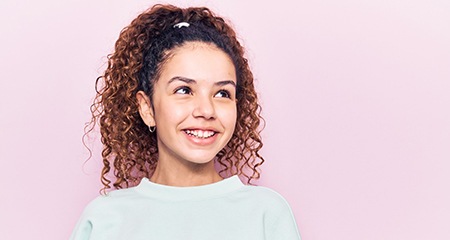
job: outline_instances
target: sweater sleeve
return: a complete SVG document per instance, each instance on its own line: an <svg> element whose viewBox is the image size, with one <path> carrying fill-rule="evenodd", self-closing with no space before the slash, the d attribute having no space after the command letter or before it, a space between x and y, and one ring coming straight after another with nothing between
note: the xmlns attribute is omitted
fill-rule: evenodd
<svg viewBox="0 0 450 240"><path fill-rule="evenodd" d="M299 240L301 239L295 219L294 215L288 203L282 196L275 192L274 192L276 196L274 200L271 205L270 211L267 215L268 219L266 219L266 240Z"/></svg>
<svg viewBox="0 0 450 240"><path fill-rule="evenodd" d="M77 224L71 235L70 240L89 240L92 229L92 225L90 221L85 220L82 218Z"/></svg>
<svg viewBox="0 0 450 240"><path fill-rule="evenodd" d="M97 204L102 197L100 196L92 201L86 206L81 215L81 216L73 230L70 240L88 240L91 238L91 234L93 230L92 214L93 215L95 215L96 209L98 208L98 204Z"/></svg>
<svg viewBox="0 0 450 240"><path fill-rule="evenodd" d="M267 239L272 240L301 240L300 235L298 231L297 225L295 221L294 217L290 209L290 208L285 211L281 213L274 223L269 229L267 233Z"/></svg>

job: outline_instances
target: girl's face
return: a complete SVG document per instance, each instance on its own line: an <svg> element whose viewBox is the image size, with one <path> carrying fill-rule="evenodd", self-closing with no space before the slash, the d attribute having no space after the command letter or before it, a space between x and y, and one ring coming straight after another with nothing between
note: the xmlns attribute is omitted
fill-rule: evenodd
<svg viewBox="0 0 450 240"><path fill-rule="evenodd" d="M153 102L153 110L150 106L150 99L138 96L141 115L147 125L156 126L159 156L159 161L174 160L200 164L210 162L216 155L230 140L234 131L237 117L236 96L236 73L234 65L228 55L213 45L199 42L189 42L171 51L172 55L163 66L160 76L154 85Z"/></svg>

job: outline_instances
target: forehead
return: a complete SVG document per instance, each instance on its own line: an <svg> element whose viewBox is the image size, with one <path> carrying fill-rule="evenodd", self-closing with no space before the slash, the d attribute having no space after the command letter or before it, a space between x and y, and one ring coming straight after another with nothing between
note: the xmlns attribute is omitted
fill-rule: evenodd
<svg viewBox="0 0 450 240"><path fill-rule="evenodd" d="M161 69L161 78L163 79L168 77L172 77L176 75L200 80L222 80L227 79L236 81L236 71L230 56L213 44L200 42L187 42L182 45L173 49L168 52L168 57Z"/></svg>

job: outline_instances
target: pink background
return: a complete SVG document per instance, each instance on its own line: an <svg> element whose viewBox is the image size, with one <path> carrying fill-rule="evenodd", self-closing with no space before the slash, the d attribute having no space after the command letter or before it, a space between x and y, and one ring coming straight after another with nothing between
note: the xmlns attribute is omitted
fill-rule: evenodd
<svg viewBox="0 0 450 240"><path fill-rule="evenodd" d="M248 51L248 55L254 70L266 120L264 155L266 159L260 184L276 189L291 203L303 240L389 240L450 239L450 2L446 0L397 0L365 1L357 0L285 1L190 1L181 5L206 5L232 20ZM111 51L121 29L154 2L107 0L96 1L54 0L30 1L2 0L0 4L0 134L0 180L2 187L0 202L0 239L67 239L86 204L99 194L99 148L96 144L93 160L83 164L88 155L81 142L84 123L89 120L89 105L94 95L94 79L104 70L105 56Z"/></svg>

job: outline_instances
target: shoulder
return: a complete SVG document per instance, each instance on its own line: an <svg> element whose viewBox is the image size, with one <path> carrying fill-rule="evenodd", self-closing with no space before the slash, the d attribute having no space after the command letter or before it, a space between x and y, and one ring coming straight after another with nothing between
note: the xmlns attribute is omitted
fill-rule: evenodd
<svg viewBox="0 0 450 240"><path fill-rule="evenodd" d="M248 191L253 193L254 195L263 196L270 198L281 200L285 199L279 194L279 193L272 189L267 187L261 186L245 185L244 188Z"/></svg>
<svg viewBox="0 0 450 240"><path fill-rule="evenodd" d="M119 209L126 206L132 204L132 200L137 198L139 196L133 188L126 189L114 190L104 195L101 195L95 198L85 207L83 215L90 216L108 212L111 213L111 209Z"/></svg>
<svg viewBox="0 0 450 240"><path fill-rule="evenodd" d="M242 193L248 199L252 202L252 204L258 205L263 207L269 211L280 212L290 212L291 210L289 205L285 198L280 194L274 190L270 188L261 186L253 186L247 185L242 188Z"/></svg>
<svg viewBox="0 0 450 240"><path fill-rule="evenodd" d="M284 197L276 191L266 187L258 186L245 186L244 191L247 191L247 197L251 200L249 200L254 212L255 209L259 209L265 225L265 232L268 237L267 239L300 239L295 218L290 206Z"/></svg>
<svg viewBox="0 0 450 240"><path fill-rule="evenodd" d="M243 187L244 191L248 192L249 196L257 198L261 198L267 201L276 202L282 204L287 204L287 203L284 197L280 194L274 190L270 188L262 186L253 186L247 185Z"/></svg>
<svg viewBox="0 0 450 240"><path fill-rule="evenodd" d="M123 219L124 214L132 208L134 200L138 198L136 192L131 188L120 190L115 190L105 195L101 195L93 199L84 209L70 239L90 239L91 234L93 233L93 229L97 229L97 232L101 232L109 226L114 226ZM105 237L100 239L106 239Z"/></svg>
<svg viewBox="0 0 450 240"><path fill-rule="evenodd" d="M249 187L255 196L258 197L260 202L266 202L262 203L266 209L264 216L265 228L265 232L268 239L300 239L300 236L293 212L292 212L291 208L285 198L277 192L269 188L257 186L258 187Z"/></svg>

